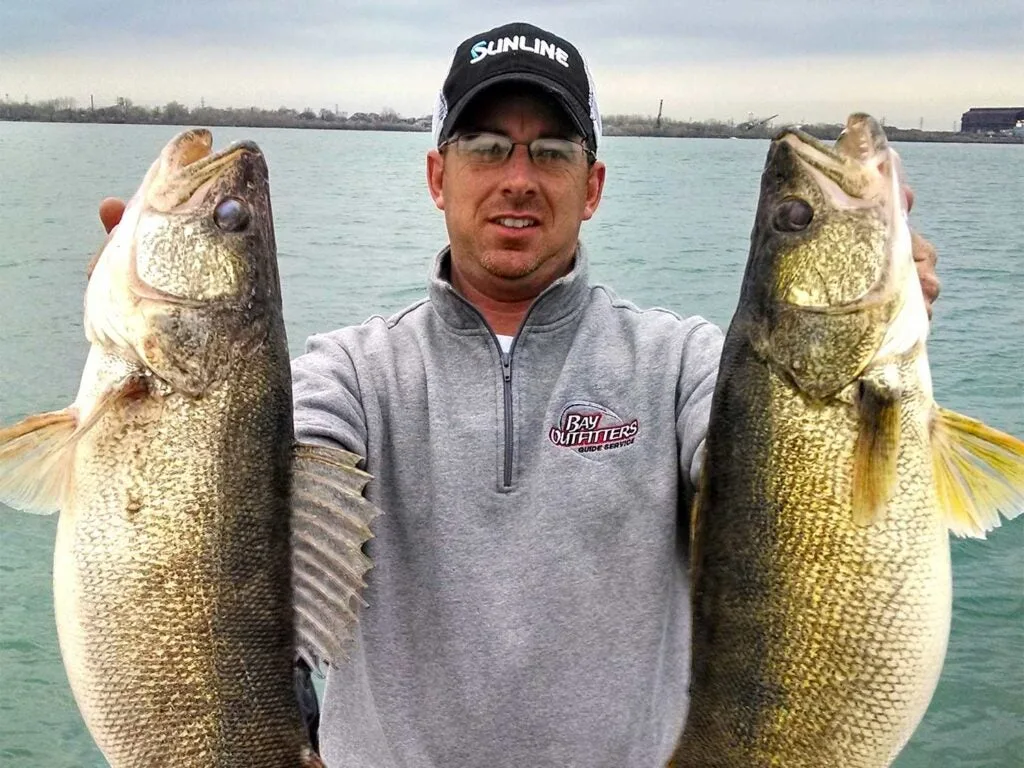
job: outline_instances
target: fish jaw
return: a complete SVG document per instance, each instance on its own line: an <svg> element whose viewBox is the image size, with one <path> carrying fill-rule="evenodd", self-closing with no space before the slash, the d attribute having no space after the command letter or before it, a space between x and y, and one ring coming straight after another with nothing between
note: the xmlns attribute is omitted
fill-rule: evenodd
<svg viewBox="0 0 1024 768"><path fill-rule="evenodd" d="M834 312L856 311L866 305L882 302L893 288L889 278L896 273L893 262L901 255L899 229L907 225L901 207L899 157L886 143L884 133L873 118L853 114L834 148L798 131L785 131L776 141L792 151L795 161L789 172L795 177L790 183L795 194L817 191L810 201L820 228L811 231L804 244L817 258L813 269L789 275L779 299L795 306Z"/></svg>
<svg viewBox="0 0 1024 768"><path fill-rule="evenodd" d="M214 153L212 149L212 133L205 129L191 129L178 134L163 149L144 179L141 190L145 197L147 206L159 212L166 213L201 204L203 199L197 193L228 169L244 152L262 156L257 145L250 141L236 142L220 152Z"/></svg>
<svg viewBox="0 0 1024 768"><path fill-rule="evenodd" d="M899 157L887 144L881 127L868 116L851 116L847 130L834 148L797 130L783 130L774 140L766 163L744 290L751 339L755 347L805 394L816 399L833 397L850 384L881 354L890 354L897 346L907 350L922 340L916 301L907 315L900 317L914 273L909 230L902 201ZM794 219L793 210L803 214Z"/></svg>
<svg viewBox="0 0 1024 768"><path fill-rule="evenodd" d="M924 369L926 376L921 380L926 383L929 397L931 393L931 383L924 346L929 335L930 325L927 308L917 271L914 264L912 239L902 191L903 182L900 157L891 148L886 150L888 157L885 161L892 170L886 181L889 185L888 198L890 225L889 245L891 258L889 267L892 283L892 289L900 298L897 312L888 324L885 335L876 355L876 361L880 362L911 353L915 349L919 349L919 354L924 360Z"/></svg>
<svg viewBox="0 0 1024 768"><path fill-rule="evenodd" d="M269 218L269 193L266 164L260 149L252 142L236 142L219 152L212 152L212 135L208 130L196 129L182 132L168 143L144 180L139 194L142 204L132 239L134 246L129 272L132 291L140 298L184 304L194 304L242 298L250 288L251 266L247 251L252 251L248 230L259 231L259 223ZM238 232L227 231L215 225L217 206L226 200L232 200L246 209L251 225Z"/></svg>
<svg viewBox="0 0 1024 768"><path fill-rule="evenodd" d="M266 163L258 147L250 142L235 143L219 153L211 153L212 136L208 130L190 130L176 136L154 162L93 267L85 297L85 330L89 341L145 367L181 391L198 395L223 372L224 362L236 347L248 349L265 337L267 317L282 312Z"/></svg>

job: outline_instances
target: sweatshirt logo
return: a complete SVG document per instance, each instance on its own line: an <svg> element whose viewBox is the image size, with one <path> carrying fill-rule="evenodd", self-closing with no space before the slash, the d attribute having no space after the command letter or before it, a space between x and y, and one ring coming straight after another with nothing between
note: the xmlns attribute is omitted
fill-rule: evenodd
<svg viewBox="0 0 1024 768"><path fill-rule="evenodd" d="M607 408L593 403L577 401L569 404L561 412L557 426L552 426L549 431L549 439L556 446L570 449L583 453L612 450L633 444L639 431L639 423L637 419L625 420Z"/></svg>
<svg viewBox="0 0 1024 768"><path fill-rule="evenodd" d="M524 51L547 57L567 68L570 66L568 52L552 43L536 38L529 43L526 36L521 35L512 37L505 37L490 41L482 40L474 44L470 50L470 64L475 64L489 56L493 56L512 51Z"/></svg>

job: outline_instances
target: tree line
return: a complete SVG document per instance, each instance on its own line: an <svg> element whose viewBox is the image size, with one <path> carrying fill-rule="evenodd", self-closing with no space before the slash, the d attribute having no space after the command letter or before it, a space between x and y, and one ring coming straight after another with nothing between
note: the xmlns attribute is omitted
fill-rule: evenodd
<svg viewBox="0 0 1024 768"><path fill-rule="evenodd" d="M191 108L175 101L159 106L151 107L135 104L129 98L119 97L113 105L94 107L81 107L71 98L52 99L30 103L24 102L0 101L0 120L10 121L182 125L298 128L402 130L430 130L431 117L405 118L393 109L385 107L379 112L337 112L324 108L317 110L307 107L301 111L283 106L276 109L249 108L228 108L203 105Z"/></svg>
<svg viewBox="0 0 1024 768"><path fill-rule="evenodd" d="M731 121L710 120L706 121L683 121L639 115L613 115L603 119L603 134L609 136L654 136L693 138L746 138L771 139L782 126L770 122L752 125L748 123L737 124ZM988 136L946 131L930 131L900 128L886 125L885 131L889 141L980 143L1024 143L1024 138L1008 136ZM844 123L816 123L797 126L803 131L824 141L834 141L844 129Z"/></svg>
<svg viewBox="0 0 1024 768"><path fill-rule="evenodd" d="M430 131L431 116L403 117L396 110L386 107L379 112L339 112L325 108L297 110L283 106L276 109L211 107L204 104L192 108L175 101L156 107L137 105L127 98L119 97L113 105L80 107L73 98L60 98L30 103L0 100L0 121L143 124L331 129ZM605 136L631 136L701 138L771 138L778 130L771 122L754 124L715 120L685 121L634 114L630 115L608 115L602 119ZM941 131L927 131L886 126L886 132L890 140L899 141L1012 143L1024 143L1024 137L988 136ZM801 129L823 140L835 140L844 126L837 124L802 124Z"/></svg>

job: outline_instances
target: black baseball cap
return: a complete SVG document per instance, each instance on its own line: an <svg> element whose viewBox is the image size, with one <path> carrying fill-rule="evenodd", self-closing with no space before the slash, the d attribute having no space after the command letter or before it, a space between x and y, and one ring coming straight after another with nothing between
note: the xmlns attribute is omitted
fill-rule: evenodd
<svg viewBox="0 0 1024 768"><path fill-rule="evenodd" d="M433 134L437 146L450 138L452 130L468 104L483 91L498 84L525 83L538 86L550 94L563 109L584 138L589 148L596 152L601 123L592 79L585 61L575 46L562 38L528 23L516 22L497 27L466 39L457 48L449 71L436 102L433 117Z"/></svg>

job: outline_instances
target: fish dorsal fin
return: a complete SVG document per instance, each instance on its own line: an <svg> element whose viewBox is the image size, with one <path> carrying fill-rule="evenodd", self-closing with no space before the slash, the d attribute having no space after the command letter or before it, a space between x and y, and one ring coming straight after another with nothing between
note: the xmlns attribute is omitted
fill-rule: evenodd
<svg viewBox="0 0 1024 768"><path fill-rule="evenodd" d="M1024 441L990 427L981 422L951 411L936 407L931 426L931 439L934 475L938 501L950 530L956 535L983 538L987 532L1000 525L1000 514L1011 520L1024 510Z"/></svg>
<svg viewBox="0 0 1024 768"><path fill-rule="evenodd" d="M319 668L320 663L337 664L345 655L344 649L353 634L360 606L366 606L361 594L365 586L364 576L372 563L361 549L372 536L370 524L379 511L361 494L371 476L355 467L361 457L340 449L298 443L294 450L292 505L292 567L296 644L300 656L313 668Z"/></svg>
<svg viewBox="0 0 1024 768"><path fill-rule="evenodd" d="M879 369L860 380L857 402L859 428L855 446L854 457L852 512L855 523L866 526L882 519L896 484L900 438L900 397L895 381L896 372L894 368Z"/></svg>

